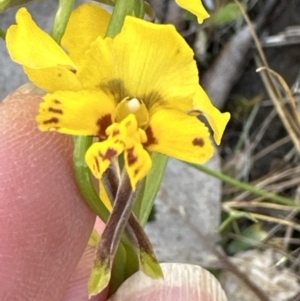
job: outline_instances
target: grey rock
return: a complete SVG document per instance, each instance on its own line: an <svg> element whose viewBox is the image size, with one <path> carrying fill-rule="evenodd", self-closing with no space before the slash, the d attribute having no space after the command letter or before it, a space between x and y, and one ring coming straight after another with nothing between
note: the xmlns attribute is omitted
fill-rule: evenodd
<svg viewBox="0 0 300 301"><path fill-rule="evenodd" d="M201 264L207 264L207 259L211 252L206 243L212 245L218 241L219 237L217 230L220 224L220 214L221 184L219 180L196 170L184 163L171 159L168 164L163 182L155 204L156 213L154 221L147 224L146 229L154 248L159 261L178 262ZM206 165L210 168L216 170L220 170L220 163L217 153Z"/></svg>

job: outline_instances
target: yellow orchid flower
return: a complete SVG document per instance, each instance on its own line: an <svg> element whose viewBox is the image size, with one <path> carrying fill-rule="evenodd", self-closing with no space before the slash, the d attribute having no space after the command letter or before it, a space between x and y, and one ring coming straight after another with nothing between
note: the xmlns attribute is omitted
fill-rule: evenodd
<svg viewBox="0 0 300 301"><path fill-rule="evenodd" d="M86 155L86 161L96 178L100 179L113 160L124 152L125 165L133 190L151 169L151 158L149 153L154 151L189 162L198 163L206 162L212 155L214 150L208 129L198 118L187 113L191 110L201 113L205 116L213 130L216 143L219 144L230 115L226 113L221 113L211 103L208 97L199 84L197 67L193 57L193 52L172 25L160 25L127 16L121 33L114 38L104 38L104 33L109 21L109 14L97 5L91 4L84 4L74 11L62 41L63 49L35 24L27 10L23 8L17 12L17 25L13 25L7 32L7 46L12 58L24 66L25 71L33 82L49 92L41 103L37 121L42 131L57 131L65 134L94 136L99 139L90 148Z"/></svg>
<svg viewBox="0 0 300 301"><path fill-rule="evenodd" d="M204 7L201 0L175 0L178 5L183 8L190 12L196 16L199 23L204 23L202 22L210 16Z"/></svg>
<svg viewBox="0 0 300 301"><path fill-rule="evenodd" d="M66 90L79 90L83 88L76 76L77 71L85 52L93 41L99 36L104 37L110 17L110 14L98 6L94 5L82 5L72 13L69 23L62 41L62 45L67 51L67 53L45 32L37 26L28 12L25 8L21 8L17 13L16 18L17 24L10 27L7 32L6 41L8 50L12 59L23 66L25 72L31 81L41 88L47 91ZM101 18L97 18L100 14Z"/></svg>

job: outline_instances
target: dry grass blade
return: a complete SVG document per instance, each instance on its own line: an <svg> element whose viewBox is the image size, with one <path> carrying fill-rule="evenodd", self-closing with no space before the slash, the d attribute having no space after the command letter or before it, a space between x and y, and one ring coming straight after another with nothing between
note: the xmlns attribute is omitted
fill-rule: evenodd
<svg viewBox="0 0 300 301"><path fill-rule="evenodd" d="M257 60L259 67L269 71L265 73L266 74L261 73L262 79L264 83L266 89L276 108L277 112L290 136L299 154L300 154L300 119L299 115L292 93L289 88L280 76L270 69L266 58L260 42L255 31L255 29L245 11L242 5L236 0L235 1L239 6L248 25L251 30L252 36L258 51L259 57ZM281 92L281 87L283 87L287 95L291 101L296 117L297 122L295 125L294 119L291 115L282 104L284 97ZM279 86L276 79L279 79L281 86Z"/></svg>
<svg viewBox="0 0 300 301"><path fill-rule="evenodd" d="M292 106L293 110L292 112L293 112L298 123L298 126L300 126L300 116L296 103L295 99L292 92L286 82L281 75L276 72L273 70L267 67L262 67L256 70L259 72L263 70L265 70L271 73L274 77L278 79L278 80L282 86L286 94L286 95Z"/></svg>
<svg viewBox="0 0 300 301"><path fill-rule="evenodd" d="M293 168L284 168L275 172L274 171L259 179L249 184L260 189L264 189L270 192L270 194L280 192L287 188L297 185L300 181L300 166L297 166ZM233 201L241 201L246 200L244 199L252 193L248 191L244 191L234 197ZM234 192L234 189L228 189L228 193Z"/></svg>
<svg viewBox="0 0 300 301"><path fill-rule="evenodd" d="M240 202L233 201L229 201L224 203L227 207L235 209L236 208L246 208L244 207L252 208L250 207L257 208L261 208L277 210L284 211L290 211L295 209L295 207L291 206L283 205L272 203L263 202L257 201L238 201Z"/></svg>
<svg viewBox="0 0 300 301"><path fill-rule="evenodd" d="M290 141L291 141L291 139L289 135L275 142L262 150L253 156L253 162L258 161L256 160L260 159L268 154L279 147L282 146Z"/></svg>

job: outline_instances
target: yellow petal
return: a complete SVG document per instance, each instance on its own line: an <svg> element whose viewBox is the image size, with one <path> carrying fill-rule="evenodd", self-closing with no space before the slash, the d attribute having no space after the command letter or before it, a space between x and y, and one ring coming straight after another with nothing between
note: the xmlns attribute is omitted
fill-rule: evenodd
<svg viewBox="0 0 300 301"><path fill-rule="evenodd" d="M46 68L57 66L64 66L70 69L75 69L75 65L69 57L55 41L46 33L38 27L26 9L27 8L21 8L17 13L16 17L17 25L13 25L8 29L6 37L7 47L11 57L16 62L20 64L33 69Z"/></svg>
<svg viewBox="0 0 300 301"><path fill-rule="evenodd" d="M201 0L175 0L179 6L180 6L193 14L197 16L197 19L199 23L201 23L210 16L204 7Z"/></svg>
<svg viewBox="0 0 300 301"><path fill-rule="evenodd" d="M86 153L86 160L87 164L96 178L101 179L101 178L113 160L119 156L124 150L125 162L125 166L129 176L131 184L133 190L135 190L137 185L147 174L150 170L152 165L152 161L150 156L147 151L143 148L142 143L148 141L144 131L138 128L137 120L133 114L131 114L119 123L115 123L108 127L106 131L108 136L107 140L93 144Z"/></svg>
<svg viewBox="0 0 300 301"><path fill-rule="evenodd" d="M159 25L135 18L127 16L121 33L113 39L107 38L106 39L98 38L87 52L86 59L83 63L82 69L78 71L78 77L85 87L99 87L107 92L112 94L119 102L126 97L137 98L143 101L147 107L152 109L157 106L167 106L177 108L181 110L186 111L190 109L192 104L192 99L196 91L198 84L198 74L196 63L193 59L193 52L172 25Z"/></svg>
<svg viewBox="0 0 300 301"><path fill-rule="evenodd" d="M39 114L36 119L39 125L40 130L45 131L53 130L67 134L78 135L90 135L102 137L106 137L105 130L112 122L111 118L115 104L106 94L101 91L82 90L77 92L67 91L58 91L51 94L47 94L40 106Z"/></svg>
<svg viewBox="0 0 300 301"><path fill-rule="evenodd" d="M97 142L93 144L88 150L85 157L86 162L93 174L97 179L101 179L104 173L107 169L113 160L119 156L124 150L124 146L123 142L117 139L109 139L102 142Z"/></svg>
<svg viewBox="0 0 300 301"><path fill-rule="evenodd" d="M152 162L151 158L149 154L143 147L142 143L147 141L146 135L144 131L138 128L138 124L135 116L132 114L125 119L123 121L127 129L127 136L125 142L126 145L124 154L125 158L125 165L130 179L131 185L133 190L135 190L137 185L149 172L152 166Z"/></svg>
<svg viewBox="0 0 300 301"><path fill-rule="evenodd" d="M148 142L143 145L151 151L155 151L177 159L193 163L203 163L210 159L213 154L214 149L210 140L210 136L208 128L194 116L189 116L181 112L173 110L159 110L150 118L150 126L146 131L148 138Z"/></svg>
<svg viewBox="0 0 300 301"><path fill-rule="evenodd" d="M104 173L107 169L113 160L119 156L124 150L126 146L126 142L128 137L128 133L126 125L124 121L120 123L114 123L106 129L106 133L108 137L105 141L101 142L97 142L92 145L89 149L86 154L86 161L93 174L97 179L101 179Z"/></svg>
<svg viewBox="0 0 300 301"><path fill-rule="evenodd" d="M32 69L24 66L24 72L28 75L29 79L33 82L39 87L49 92L52 92L58 90L65 90L76 91L82 89L82 85L78 80L75 73L68 69L60 66L55 66L57 67L52 67L40 69Z"/></svg>
<svg viewBox="0 0 300 301"><path fill-rule="evenodd" d="M144 149L141 143L134 143L131 147L126 149L124 154L125 158L125 165L130 179L131 185L133 190L135 190L138 183L148 174L151 169L152 165L152 161L150 156L148 152Z"/></svg>
<svg viewBox="0 0 300 301"><path fill-rule="evenodd" d="M95 40L99 36L104 37L110 18L110 14L105 10L99 6L94 4L82 4L72 13L69 22L62 40L62 44L67 50L71 59L79 66L81 61L84 56L85 51L90 47L91 42Z"/></svg>
<svg viewBox="0 0 300 301"><path fill-rule="evenodd" d="M227 113L221 113L211 102L208 96L204 90L199 86L196 95L194 99L194 109L197 110L201 111L201 112L205 117L209 123L211 127L214 132L214 138L215 142L219 145L224 132L226 126L230 118L230 113L226 112Z"/></svg>

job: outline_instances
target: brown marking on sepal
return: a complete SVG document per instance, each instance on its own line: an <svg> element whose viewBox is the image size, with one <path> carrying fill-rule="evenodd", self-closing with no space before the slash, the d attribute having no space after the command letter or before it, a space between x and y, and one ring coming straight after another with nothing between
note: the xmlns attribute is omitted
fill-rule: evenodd
<svg viewBox="0 0 300 301"><path fill-rule="evenodd" d="M128 148L127 151L127 157L128 165L130 166L137 162L138 158L134 155L134 147L130 148Z"/></svg>
<svg viewBox="0 0 300 301"><path fill-rule="evenodd" d="M44 124L59 123L59 119L55 117L51 117L53 118L43 121L43 125Z"/></svg>
<svg viewBox="0 0 300 301"><path fill-rule="evenodd" d="M55 108L49 107L48 111L54 113L63 115L63 111L61 109L57 109Z"/></svg>
<svg viewBox="0 0 300 301"><path fill-rule="evenodd" d="M204 140L202 139L204 138L195 138L192 142L192 143L194 146L198 146L203 147L205 144Z"/></svg>
<svg viewBox="0 0 300 301"><path fill-rule="evenodd" d="M106 154L104 154L100 152L99 153L98 152L99 158L100 156L103 161L106 160L112 161L113 158L117 155L117 151L111 148L108 148L106 152L104 153Z"/></svg>

